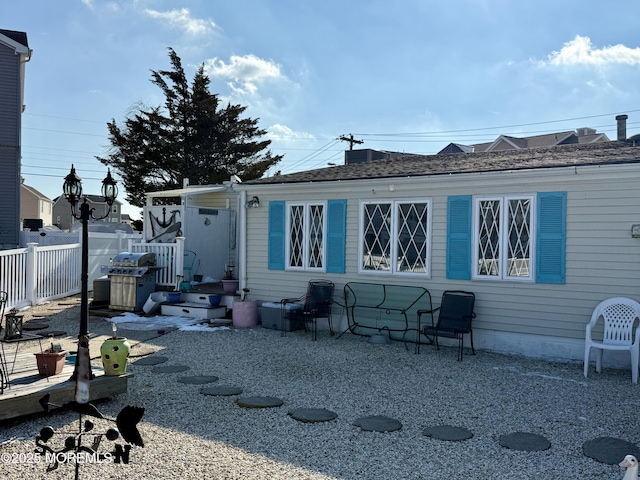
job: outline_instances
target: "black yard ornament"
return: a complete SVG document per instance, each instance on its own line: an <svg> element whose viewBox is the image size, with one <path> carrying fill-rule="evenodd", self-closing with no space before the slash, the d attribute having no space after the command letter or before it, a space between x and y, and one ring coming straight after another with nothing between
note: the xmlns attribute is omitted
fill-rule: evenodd
<svg viewBox="0 0 640 480"><path fill-rule="evenodd" d="M57 469L61 463L75 462L75 479L79 480L79 464L84 463L95 463L108 462L129 464L131 445L143 447L144 443L137 427L144 413L144 408L128 405L121 410L115 419L107 418L92 403L79 403L75 400L62 405L50 403L50 394L46 394L39 401L45 412L49 412L50 407L67 408L79 414L78 428L77 432L57 432L50 426L43 427L35 439L37 453L48 463L47 472ZM105 420L115 423L116 428L109 428L105 431L98 433L94 431L95 426L92 419L83 419L83 415ZM61 448L55 449L47 443L57 435L67 435ZM112 442L122 438L126 444L114 443L112 450L101 448L103 437ZM90 447L83 444L83 437L93 437Z"/></svg>

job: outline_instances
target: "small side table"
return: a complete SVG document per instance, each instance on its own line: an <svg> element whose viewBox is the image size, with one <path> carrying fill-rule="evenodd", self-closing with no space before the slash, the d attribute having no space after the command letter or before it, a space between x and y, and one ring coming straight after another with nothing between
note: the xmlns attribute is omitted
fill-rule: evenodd
<svg viewBox="0 0 640 480"><path fill-rule="evenodd" d="M0 341L0 370L2 370L1 374L2 378L0 380L0 393L3 393L4 389L9 387L10 380L9 379L10 375L13 374L20 343L27 341L38 340L41 353L42 351L42 341L44 337L40 335L28 334L22 334L21 338L16 338L7 340L3 338ZM15 344L15 350L13 355L13 359L11 363L11 369L9 369L7 358L4 346L6 344Z"/></svg>

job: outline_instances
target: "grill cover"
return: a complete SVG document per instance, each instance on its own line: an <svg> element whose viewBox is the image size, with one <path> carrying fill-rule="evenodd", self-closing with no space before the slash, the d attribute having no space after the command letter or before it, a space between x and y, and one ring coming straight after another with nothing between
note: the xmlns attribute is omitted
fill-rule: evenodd
<svg viewBox="0 0 640 480"><path fill-rule="evenodd" d="M112 266L119 267L131 267L152 266L156 266L156 254L147 252L136 253L130 252L121 252L112 259Z"/></svg>

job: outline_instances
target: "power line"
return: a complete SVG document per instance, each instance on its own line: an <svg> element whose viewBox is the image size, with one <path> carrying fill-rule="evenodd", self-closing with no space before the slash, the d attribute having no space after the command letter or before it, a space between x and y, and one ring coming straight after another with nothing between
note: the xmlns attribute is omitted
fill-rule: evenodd
<svg viewBox="0 0 640 480"><path fill-rule="evenodd" d="M298 165L308 161L327 151L330 147L334 146L338 141L337 139L333 139L332 141L326 144L322 148L318 149L313 153L306 156L289 166L287 170L293 169Z"/></svg>
<svg viewBox="0 0 640 480"><path fill-rule="evenodd" d="M46 129L31 127L21 127L25 130L31 130L48 132L55 133L70 134L74 135L91 136L95 137L108 138L108 136L104 135L86 133L58 130Z"/></svg>
<svg viewBox="0 0 640 480"><path fill-rule="evenodd" d="M417 136L437 134L448 133L456 133L463 132L482 131L529 126L566 122L601 117L618 115L624 113L631 113L640 112L640 108L635 110L633 110L622 112L618 112L594 115L557 120L544 121L540 122L534 122L522 124L518 124L503 126L484 127L480 128L455 130L447 130L431 132L396 133L394 134L380 134L374 133L370 134L364 133L358 133L359 136L381 135L398 136Z"/></svg>
<svg viewBox="0 0 640 480"><path fill-rule="evenodd" d="M42 117L47 118L67 120L82 122L90 123L105 124L109 122L102 121L82 119L68 117L64 117L51 115L33 113L29 112L28 112L23 113L28 116Z"/></svg>

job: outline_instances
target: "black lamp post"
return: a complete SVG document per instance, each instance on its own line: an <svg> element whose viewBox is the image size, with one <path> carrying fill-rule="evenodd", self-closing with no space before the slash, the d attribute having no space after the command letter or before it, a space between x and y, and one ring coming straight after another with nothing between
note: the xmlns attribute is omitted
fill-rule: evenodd
<svg viewBox="0 0 640 480"><path fill-rule="evenodd" d="M65 178L63 186L63 194L70 204L72 217L82 222L81 279L81 302L80 323L78 341L78 351L74 373L72 379L78 380L79 369L88 370L79 373L86 381L92 377L90 363L89 361L81 361L81 350L87 358L89 351L88 330L88 223L89 219L98 220L106 218L110 212L117 195L117 189L116 182L112 177L109 169L107 176L102 182L101 193L108 206L107 212L102 216L94 217L94 209L87 202L86 194L78 209L77 205L82 195L82 186L81 179L77 176L73 164L70 172ZM88 393L88 384L79 391L77 383L76 390L76 402L85 403L89 402Z"/></svg>
<svg viewBox="0 0 640 480"><path fill-rule="evenodd" d="M77 356L72 380L75 380L75 400L61 405L56 405L50 402L50 394L46 394L39 401L46 413L51 406L71 408L79 414L77 434L67 436L64 448L57 450L46 444L56 433L51 426L44 427L35 438L38 453L44 458L51 458L47 471L56 469L59 463L75 462L75 479L78 480L80 464L87 462L80 456L87 455L96 460L112 459L116 463L129 463L129 452L132 444L142 447L144 443L136 426L144 414L144 408L127 405L120 411L115 419L108 419L116 424L117 429L110 428L104 433L93 433L94 425L92 420L81 421L85 415L103 419L107 418L93 405L89 403L89 382L92 377L89 352L88 321L88 224L89 219L99 220L108 217L117 194L117 186L109 171L106 178L102 182L102 195L109 209L102 217L94 217L94 209L90 207L85 196L78 210L77 205L82 195L81 180L76 174L73 164L70 172L65 178L63 192L71 207L72 216L82 221L81 309ZM103 436L112 441L121 437L127 444L116 444L114 451L107 453L98 452ZM92 447L83 445L82 440L85 435L93 436Z"/></svg>

